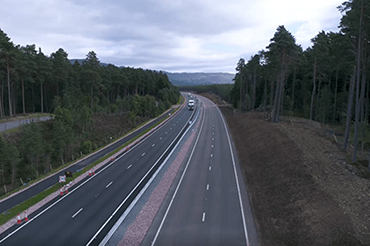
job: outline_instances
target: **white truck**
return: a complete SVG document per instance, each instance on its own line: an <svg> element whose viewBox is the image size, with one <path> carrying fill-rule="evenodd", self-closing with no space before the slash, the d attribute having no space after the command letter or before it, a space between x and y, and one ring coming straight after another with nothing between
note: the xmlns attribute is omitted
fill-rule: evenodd
<svg viewBox="0 0 370 246"><path fill-rule="evenodd" d="M188 109L191 110L189 111L194 110L195 104L194 100L192 99L191 98L188 102Z"/></svg>

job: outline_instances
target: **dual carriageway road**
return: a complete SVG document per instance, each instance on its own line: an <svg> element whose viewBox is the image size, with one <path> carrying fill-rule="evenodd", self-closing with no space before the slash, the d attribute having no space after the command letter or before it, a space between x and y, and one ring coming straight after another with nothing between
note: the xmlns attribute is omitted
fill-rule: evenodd
<svg viewBox="0 0 370 246"><path fill-rule="evenodd" d="M232 144L226 125L217 107L207 99L202 98L204 110L200 131L193 150L179 181L173 194L167 194L172 197L170 204L163 203L165 213L159 213L142 245L256 245L257 236L242 176L234 155ZM159 165L158 161L169 146L187 124L193 112L185 107L167 123L136 146L99 171L93 176L71 190L67 195L52 201L31 216L30 221L13 227L0 235L0 245L96 245L100 242L134 198L134 192L143 178L154 165Z"/></svg>

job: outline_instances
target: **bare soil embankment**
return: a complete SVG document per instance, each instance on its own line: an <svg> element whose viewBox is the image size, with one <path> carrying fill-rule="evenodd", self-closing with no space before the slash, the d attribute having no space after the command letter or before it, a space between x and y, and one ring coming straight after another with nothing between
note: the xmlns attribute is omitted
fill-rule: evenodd
<svg viewBox="0 0 370 246"><path fill-rule="evenodd" d="M261 245L370 245L370 181L359 177L352 173L346 162L346 156L335 143L321 135L320 125L303 119L294 119L276 124L264 121L262 113L247 113L234 115L233 110L228 107L220 107L229 125L237 150L246 181L260 238Z"/></svg>

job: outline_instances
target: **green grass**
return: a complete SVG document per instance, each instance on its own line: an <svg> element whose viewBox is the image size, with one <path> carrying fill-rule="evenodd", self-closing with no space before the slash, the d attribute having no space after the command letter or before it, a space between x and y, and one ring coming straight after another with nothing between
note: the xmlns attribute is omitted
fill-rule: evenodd
<svg viewBox="0 0 370 246"><path fill-rule="evenodd" d="M6 211L0 215L0 225L4 224L8 221L16 216L17 214L22 212L27 209L36 204L54 192L60 189L61 185L57 182L56 184L20 204ZM125 148L130 144L135 141L142 136L146 134L161 123L166 120L169 116L168 115L142 133L127 142L122 146L109 153L109 155L102 157L91 164L85 167L81 170L73 174L73 178L67 178L67 183L74 180L83 174L88 170L94 167L103 161L110 157L114 155L121 150ZM56 172L57 172L71 164L71 162L60 167L55 169L47 175L44 175L35 180L33 180L30 184L34 183ZM2 197L3 198L11 194L24 188L25 187L21 187ZM139 125L135 130L140 127Z"/></svg>
<svg viewBox="0 0 370 246"><path fill-rule="evenodd" d="M1 214L0 215L0 225L2 225L13 218L19 213L20 213L34 205L51 194L56 191L60 188L60 184L56 184L48 189L43 191L37 195L12 208L8 210Z"/></svg>

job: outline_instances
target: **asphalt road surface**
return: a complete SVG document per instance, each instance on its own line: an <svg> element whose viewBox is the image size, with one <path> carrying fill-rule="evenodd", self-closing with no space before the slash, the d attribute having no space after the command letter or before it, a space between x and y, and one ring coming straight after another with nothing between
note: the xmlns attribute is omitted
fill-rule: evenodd
<svg viewBox="0 0 370 246"><path fill-rule="evenodd" d="M242 174L235 159L232 146L225 123L218 108L208 99L202 98L205 108L205 113L200 132L189 160L180 179L171 195L163 205L167 209L161 209L144 240L143 245L252 245L257 245L257 234Z"/></svg>
<svg viewBox="0 0 370 246"><path fill-rule="evenodd" d="M133 198L130 194L136 191L136 188L146 174L153 166L188 122L193 112L194 111L188 111L186 107L182 110L160 129L149 136L141 143L99 171L93 176L79 185L74 186L68 194L54 200L49 203L31 216L29 222L14 226L12 228L0 235L0 245L97 245L104 236L130 203Z"/></svg>
<svg viewBox="0 0 370 246"><path fill-rule="evenodd" d="M83 160L63 171L57 173L47 178L35 185L23 191L12 197L0 202L0 214L7 210L27 200L35 195L52 186L58 182L60 175L64 175L64 171L70 171L74 173L104 156L108 154L114 150L130 140L143 132L147 129L155 124L162 119L168 115L163 115L140 129L132 133L126 137L108 147L105 148Z"/></svg>

